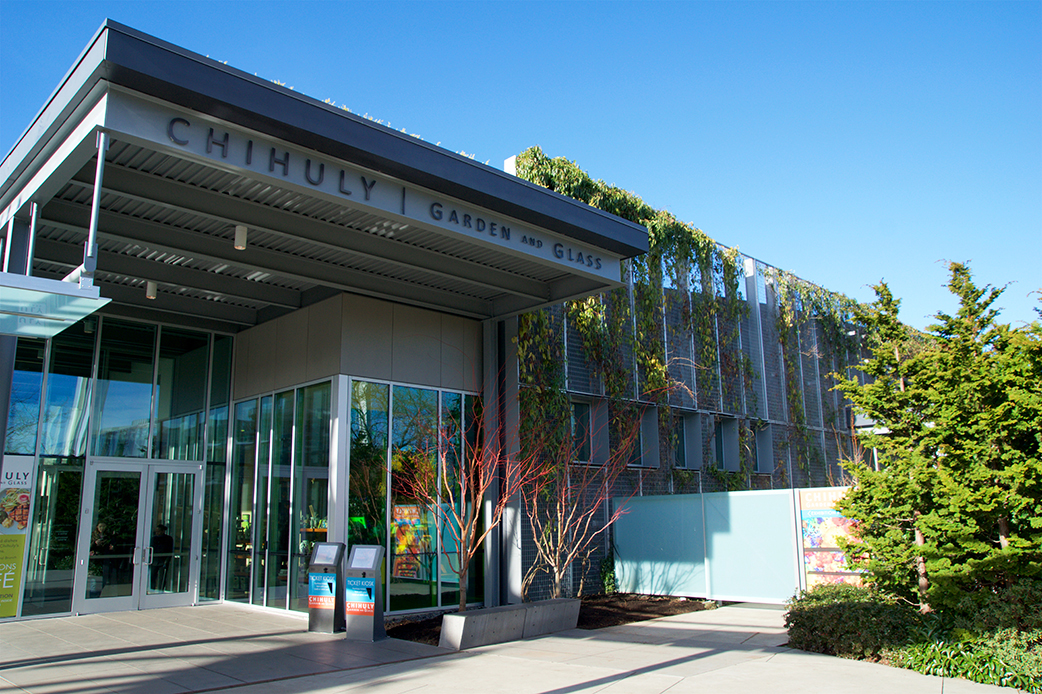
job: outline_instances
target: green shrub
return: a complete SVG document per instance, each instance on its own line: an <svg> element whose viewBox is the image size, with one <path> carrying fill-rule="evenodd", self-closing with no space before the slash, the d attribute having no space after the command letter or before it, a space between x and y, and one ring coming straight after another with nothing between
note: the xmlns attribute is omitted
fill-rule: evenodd
<svg viewBox="0 0 1042 694"><path fill-rule="evenodd" d="M930 637L923 636L918 642L887 651L886 656L895 665L931 675L962 678L981 683L1017 688L1035 694L1042 694L1042 630L1020 631L1013 629L1002 629L979 636L962 629L956 629L947 635L934 634Z"/></svg>
<svg viewBox="0 0 1042 694"><path fill-rule="evenodd" d="M1020 579L1009 587L989 590L982 590L966 597L957 605L957 615L962 625L976 632L989 632L1002 629L1011 629L1026 631L1042 629L1042 579Z"/></svg>
<svg viewBox="0 0 1042 694"><path fill-rule="evenodd" d="M918 623L917 614L908 607L896 604L893 600L868 588L843 584L817 586L789 600L785 621L789 636L789 646L799 649L850 658L878 658L883 651L910 643Z"/></svg>
<svg viewBox="0 0 1042 694"><path fill-rule="evenodd" d="M882 658L894 665L937 676L962 678L981 683L1012 687L1036 694L1042 694L1042 580L1022 580L1007 588L984 591L966 597L954 609L923 615L870 588L841 585L820 585L790 600L785 620L792 647L815 652L854 658Z"/></svg>

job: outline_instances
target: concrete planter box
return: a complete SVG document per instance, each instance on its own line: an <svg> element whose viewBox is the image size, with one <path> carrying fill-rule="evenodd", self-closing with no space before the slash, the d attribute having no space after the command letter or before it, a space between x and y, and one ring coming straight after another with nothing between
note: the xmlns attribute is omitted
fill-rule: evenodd
<svg viewBox="0 0 1042 694"><path fill-rule="evenodd" d="M476 610L444 615L439 646L451 650L463 650L480 646L530 638L541 635L576 628L581 603L580 599L555 599Z"/></svg>

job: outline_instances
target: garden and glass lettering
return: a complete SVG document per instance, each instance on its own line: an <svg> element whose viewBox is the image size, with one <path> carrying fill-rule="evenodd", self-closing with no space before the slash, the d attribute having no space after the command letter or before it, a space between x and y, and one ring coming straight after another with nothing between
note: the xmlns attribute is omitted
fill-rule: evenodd
<svg viewBox="0 0 1042 694"><path fill-rule="evenodd" d="M467 236L510 251L536 257L615 281L619 278L617 259L548 232L534 230L477 208L468 208L459 202L437 197L427 191L328 160L323 162L312 152L291 148L284 144L275 144L198 117L170 116L168 111L161 122L166 123L161 138L177 147L222 164L245 168L263 176L271 177L350 201L353 205L374 208L389 214ZM139 128L143 122L140 111L154 107L137 102L124 104L139 116L131 121ZM160 134L152 131L149 140ZM123 109L111 109L112 114ZM409 227L403 222L401 230Z"/></svg>

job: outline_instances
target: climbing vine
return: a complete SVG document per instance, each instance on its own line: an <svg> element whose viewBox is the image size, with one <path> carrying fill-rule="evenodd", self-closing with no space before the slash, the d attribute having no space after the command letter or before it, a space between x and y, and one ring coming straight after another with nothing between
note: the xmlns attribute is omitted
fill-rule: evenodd
<svg viewBox="0 0 1042 694"><path fill-rule="evenodd" d="M698 228L683 222L667 211L654 209L636 195L594 179L568 159L548 157L536 146L516 157L517 176L648 228L649 252L624 263L622 274L632 285L632 292L620 289L599 296L571 302L565 307L565 317L578 334L585 354L602 383L605 395L617 404L639 398L658 406L661 440L673 445L674 430L670 405L676 391L667 360L667 331L678 329L666 319L667 312L679 311L681 327L691 339L695 385L690 397L702 411L738 413L757 418L753 365L741 344L742 325L750 310L741 290L745 271L739 251L721 246ZM786 400L789 406L790 435L801 469L807 469L811 451L800 374L799 326L811 318L821 322L826 350L840 357L851 341L847 334L855 302L782 272L771 273L778 297L778 331L785 369ZM740 472L708 469L725 488L733 488L749 475L747 456L743 454ZM750 421L742 422L742 452L749 448ZM531 321L522 324L522 331L538 325Z"/></svg>
<svg viewBox="0 0 1042 694"><path fill-rule="evenodd" d="M856 352L856 301L803 280L788 272L771 269L767 278L774 286L777 298L777 315L776 326L783 357L786 400L788 406L789 442L796 454L796 461L800 469L806 472L811 462L821 455L812 444L808 427L804 395L801 360L805 350L801 349L799 330L801 326L817 324L822 337L820 354L814 355L824 362L833 363L846 360L847 356ZM831 373L825 373L823 378L831 378Z"/></svg>

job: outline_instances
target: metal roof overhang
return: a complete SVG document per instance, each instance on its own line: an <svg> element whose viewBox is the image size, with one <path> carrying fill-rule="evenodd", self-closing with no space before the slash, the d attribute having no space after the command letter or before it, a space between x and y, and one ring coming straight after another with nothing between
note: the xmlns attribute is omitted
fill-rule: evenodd
<svg viewBox="0 0 1042 694"><path fill-rule="evenodd" d="M32 276L59 279L81 263L91 217L97 159L96 132L108 132L97 221L98 249L95 281L110 302L104 312L234 332L346 290L481 319L502 317L620 286L620 260L647 251L646 229L520 179L109 21L105 24L0 167L0 224L27 213L31 201L39 205ZM234 249L235 226L249 228L246 250ZM159 286L155 300L145 298L149 280Z"/></svg>

